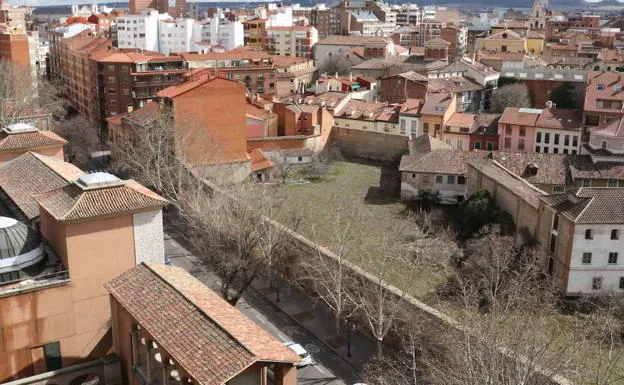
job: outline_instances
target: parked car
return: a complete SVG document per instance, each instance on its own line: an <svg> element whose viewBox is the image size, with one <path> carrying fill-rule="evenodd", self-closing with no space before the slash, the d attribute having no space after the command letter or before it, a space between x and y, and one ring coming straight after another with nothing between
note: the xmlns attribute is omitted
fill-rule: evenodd
<svg viewBox="0 0 624 385"><path fill-rule="evenodd" d="M297 367L303 367L312 364L312 358L309 354L300 344L293 342L288 342L284 344L291 349L294 352L302 359L297 365Z"/></svg>

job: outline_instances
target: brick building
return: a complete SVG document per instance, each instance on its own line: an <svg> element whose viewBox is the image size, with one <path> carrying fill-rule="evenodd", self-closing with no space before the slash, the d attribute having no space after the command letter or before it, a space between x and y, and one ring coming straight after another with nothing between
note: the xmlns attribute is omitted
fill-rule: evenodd
<svg viewBox="0 0 624 385"><path fill-rule="evenodd" d="M583 111L584 111L583 124L585 128L583 137L586 141L589 137L589 129L597 127L604 127L617 120L623 116L624 96L624 78L621 73L615 72L591 72L588 76Z"/></svg>
<svg viewBox="0 0 624 385"><path fill-rule="evenodd" d="M0 60L6 60L14 63L24 68L30 68L30 59L28 35L24 32L14 31L9 30L4 32L0 33Z"/></svg>
<svg viewBox="0 0 624 385"><path fill-rule="evenodd" d="M169 10L168 0L129 0L129 13L134 14L142 10L149 9L154 9L161 13L167 13Z"/></svg>
<svg viewBox="0 0 624 385"><path fill-rule="evenodd" d="M413 71L407 72L384 78L381 81L380 97L381 101L386 101L392 103L401 103L410 98L424 99L427 93L427 86L428 78L425 76Z"/></svg>
<svg viewBox="0 0 624 385"><path fill-rule="evenodd" d="M273 55L282 56L300 57L312 59L312 49L318 40L318 32L316 28L312 26L303 26L295 25L288 27L267 27L264 32L265 33L264 44L264 49Z"/></svg>
<svg viewBox="0 0 624 385"><path fill-rule="evenodd" d="M191 77L202 73L218 71L220 73L225 73L228 79L243 82L247 89L255 93L271 95L276 92L276 71L270 55L266 52L252 51L231 51L222 53L214 52L202 54L183 53L179 55L186 61L188 69L196 69L187 75Z"/></svg>

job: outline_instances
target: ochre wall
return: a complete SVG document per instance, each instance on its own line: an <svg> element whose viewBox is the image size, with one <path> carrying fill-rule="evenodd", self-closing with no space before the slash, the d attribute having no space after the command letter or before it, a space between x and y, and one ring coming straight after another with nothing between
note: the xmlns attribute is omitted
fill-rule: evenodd
<svg viewBox="0 0 624 385"><path fill-rule="evenodd" d="M0 377L0 383L12 376L20 377L33 374L30 349L52 342L60 342L63 367L103 355L110 349L110 313L109 296L102 285L135 265L132 215L81 223L64 225L55 221L45 210L41 209L40 224L41 232L70 272L70 283L52 288L44 288L27 293L0 298Z"/></svg>
<svg viewBox="0 0 624 385"><path fill-rule="evenodd" d="M23 151L11 152L4 152L0 153L0 165L1 165L11 160L16 158L25 153L29 151L35 152L44 155L54 157L61 160L64 160L64 156L63 147L61 146L59 147L48 148L42 149L24 149Z"/></svg>

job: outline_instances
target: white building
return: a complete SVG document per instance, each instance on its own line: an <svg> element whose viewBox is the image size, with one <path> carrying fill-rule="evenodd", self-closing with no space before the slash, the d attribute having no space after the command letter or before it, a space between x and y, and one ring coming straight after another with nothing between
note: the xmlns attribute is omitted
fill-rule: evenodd
<svg viewBox="0 0 624 385"><path fill-rule="evenodd" d="M396 5L392 6L392 10L396 13L396 22L397 26L414 25L418 25L422 20L422 12L418 5L414 4L403 4L401 5Z"/></svg>
<svg viewBox="0 0 624 385"><path fill-rule="evenodd" d="M374 13L368 11L359 10L350 12L351 24L349 31L350 34L358 34L364 36L390 36L396 28L396 22L380 20Z"/></svg>
<svg viewBox="0 0 624 385"><path fill-rule="evenodd" d="M542 239L549 239L548 247L550 254L548 272L561 284L567 295L593 294L604 291L624 293L624 188L580 188L576 193L572 191L540 197L541 223L548 224Z"/></svg>
<svg viewBox="0 0 624 385"><path fill-rule="evenodd" d="M289 27L293 25L292 7L270 7L267 13L266 18L266 27Z"/></svg>
<svg viewBox="0 0 624 385"><path fill-rule="evenodd" d="M228 21L215 14L215 17L199 22L193 23L193 40L197 47L199 42L204 43L200 45L210 44L212 46L221 46L225 50L232 50L237 47L244 45L244 31L242 23L237 21L233 22ZM201 51L201 49L193 49L193 51Z"/></svg>
<svg viewBox="0 0 624 385"><path fill-rule="evenodd" d="M428 5L423 8L422 13L422 20L435 20L436 18L436 6L432 5Z"/></svg>
<svg viewBox="0 0 624 385"><path fill-rule="evenodd" d="M160 14L155 10L146 10L136 14L129 14L118 17L117 22L117 36L119 48L137 48L152 51L159 51L159 21L170 18L166 13Z"/></svg>
<svg viewBox="0 0 624 385"><path fill-rule="evenodd" d="M160 14L155 10L146 10L138 14L120 16L117 20L117 36L119 48L137 48L167 54L177 52L208 51L213 47L220 46L220 50L231 50L244 44L244 34L242 22L229 22L218 15L213 18L199 22L191 18L181 19L175 19L165 13Z"/></svg>
<svg viewBox="0 0 624 385"><path fill-rule="evenodd" d="M420 100L416 99L407 99L403 104L400 111L399 116L399 126L400 134L408 136L413 140L420 136L420 132L419 129L420 125L419 120Z"/></svg>
<svg viewBox="0 0 624 385"><path fill-rule="evenodd" d="M159 20L158 25L159 52L166 54L181 52L190 52L194 47L193 38L193 25L195 21L192 19L166 19L162 20Z"/></svg>

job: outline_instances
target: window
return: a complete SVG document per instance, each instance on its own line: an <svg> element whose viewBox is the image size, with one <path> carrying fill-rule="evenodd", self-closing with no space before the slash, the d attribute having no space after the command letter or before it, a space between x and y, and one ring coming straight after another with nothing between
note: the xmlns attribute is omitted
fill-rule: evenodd
<svg viewBox="0 0 624 385"><path fill-rule="evenodd" d="M559 150L558 146L557 148L556 146L553 150L554 155L555 154L558 154Z"/></svg>
<svg viewBox="0 0 624 385"><path fill-rule="evenodd" d="M592 253L590 252L584 252L582 256L582 263L585 264L591 264L592 258Z"/></svg>
<svg viewBox="0 0 624 385"><path fill-rule="evenodd" d="M524 150L525 148L525 146L524 139L519 139L518 142L518 150Z"/></svg>
<svg viewBox="0 0 624 385"><path fill-rule="evenodd" d="M457 183L457 184L461 185L465 185L466 181L466 180L465 176L458 176Z"/></svg>
<svg viewBox="0 0 624 385"><path fill-rule="evenodd" d="M526 135L526 131L525 127L521 127L519 131L519 136L521 137L525 137Z"/></svg>
<svg viewBox="0 0 624 385"><path fill-rule="evenodd" d="M439 175L437 175L436 178L436 183L438 184L442 184L443 182L443 176Z"/></svg>
<svg viewBox="0 0 624 385"><path fill-rule="evenodd" d="M603 84L598 84L597 86L597 90L603 90L605 89L605 85Z"/></svg>
<svg viewBox="0 0 624 385"><path fill-rule="evenodd" d="M613 229L612 231L611 229L611 234L610 239L613 240L618 240L619 238L619 233L617 229Z"/></svg>
<svg viewBox="0 0 624 385"><path fill-rule="evenodd" d="M538 153L541 151L541 147L540 146L536 146L535 148L535 152Z"/></svg>
<svg viewBox="0 0 624 385"><path fill-rule="evenodd" d="M600 290L602 287L602 277L593 277L592 282L592 289L595 290Z"/></svg>
<svg viewBox="0 0 624 385"><path fill-rule="evenodd" d="M608 187L617 187L618 185L618 181L616 180L608 180L607 183Z"/></svg>
<svg viewBox="0 0 624 385"><path fill-rule="evenodd" d="M590 179L583 179L582 184L583 187L591 187L592 184Z"/></svg>
<svg viewBox="0 0 624 385"><path fill-rule="evenodd" d="M587 229L586 231L585 229L585 239L589 239L587 240L593 239L592 229L591 231L591 229Z"/></svg>
<svg viewBox="0 0 624 385"><path fill-rule="evenodd" d="M541 132L537 132L536 135L536 141L537 143L541 143L542 137L542 136Z"/></svg>
<svg viewBox="0 0 624 385"><path fill-rule="evenodd" d="M624 277L620 277L619 286L620 289L624 289Z"/></svg>
<svg viewBox="0 0 624 385"><path fill-rule="evenodd" d="M474 144L474 148L477 149L481 149L481 142L475 142Z"/></svg>
<svg viewBox="0 0 624 385"><path fill-rule="evenodd" d="M487 142L487 149L488 151L492 151L494 148L494 146L492 142Z"/></svg>
<svg viewBox="0 0 624 385"><path fill-rule="evenodd" d="M512 135L512 128L509 126L507 126L506 129L505 134L508 135Z"/></svg>
<svg viewBox="0 0 624 385"><path fill-rule="evenodd" d="M425 184L429 184L429 176L427 175L423 175L422 178L422 183Z"/></svg>
<svg viewBox="0 0 624 385"><path fill-rule="evenodd" d="M440 132L440 128L441 128L440 124L435 124L434 128L435 130L435 132L436 134Z"/></svg>
<svg viewBox="0 0 624 385"><path fill-rule="evenodd" d="M607 141L601 141L601 147L602 149L606 149L607 147Z"/></svg>
<svg viewBox="0 0 624 385"><path fill-rule="evenodd" d="M429 132L429 124L427 123L423 123L423 133L424 133L428 134Z"/></svg>
<svg viewBox="0 0 624 385"><path fill-rule="evenodd" d="M567 146L569 145L569 141L570 137L569 135L564 135L564 145Z"/></svg>
<svg viewBox="0 0 624 385"><path fill-rule="evenodd" d="M573 141L573 144L572 144L574 147L578 146L578 136L574 136L572 137Z"/></svg>
<svg viewBox="0 0 624 385"><path fill-rule="evenodd" d="M510 149L511 147L511 138L505 138L504 143L504 148L506 149Z"/></svg>
<svg viewBox="0 0 624 385"><path fill-rule="evenodd" d="M454 175L450 175L448 176L447 177L447 183L450 184L455 184L455 177Z"/></svg>
<svg viewBox="0 0 624 385"><path fill-rule="evenodd" d="M62 367L60 346L60 342L53 342L43 346L43 352L47 371L57 370Z"/></svg>
<svg viewBox="0 0 624 385"><path fill-rule="evenodd" d="M550 142L550 133L545 133L544 139L544 143L549 144Z"/></svg>
<svg viewBox="0 0 624 385"><path fill-rule="evenodd" d="M563 154L568 154L568 149L563 149Z"/></svg>
<svg viewBox="0 0 624 385"><path fill-rule="evenodd" d="M544 147L543 152L545 153L549 153L549 147Z"/></svg>
<svg viewBox="0 0 624 385"><path fill-rule="evenodd" d="M401 119L400 124L400 132L401 134L405 134L405 131L406 123L404 119Z"/></svg>
<svg viewBox="0 0 624 385"><path fill-rule="evenodd" d="M554 186L553 188L553 192L558 193L564 192L565 191L564 186Z"/></svg>
<svg viewBox="0 0 624 385"><path fill-rule="evenodd" d="M416 179L414 178L416 178L416 173L412 173L412 178Z"/></svg>
<svg viewBox="0 0 624 385"><path fill-rule="evenodd" d="M617 264L618 254L617 252L610 252L608 258L608 264Z"/></svg>

